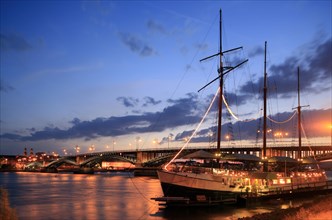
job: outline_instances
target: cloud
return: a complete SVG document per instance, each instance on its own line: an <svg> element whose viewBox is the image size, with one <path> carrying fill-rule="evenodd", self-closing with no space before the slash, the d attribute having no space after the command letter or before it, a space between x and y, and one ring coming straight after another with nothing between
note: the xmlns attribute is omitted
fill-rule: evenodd
<svg viewBox="0 0 332 220"><path fill-rule="evenodd" d="M19 51L17 52L25 51L29 50L33 48L22 36L15 34L10 34L4 35L6 34L0 34L0 39L1 45L0 47L2 51Z"/></svg>
<svg viewBox="0 0 332 220"><path fill-rule="evenodd" d="M153 48L146 43L137 37L133 35L128 33L124 33L120 32L119 35L119 36L121 40L124 44L126 46L133 52L138 54L143 57L150 56L154 55L156 53Z"/></svg>
<svg viewBox="0 0 332 220"><path fill-rule="evenodd" d="M131 97L118 97L116 100L120 102L126 107L133 107L137 106L138 102L139 104L139 99Z"/></svg>
<svg viewBox="0 0 332 220"><path fill-rule="evenodd" d="M163 137L161 141L160 140L160 144L169 143L174 140L174 134L173 133L169 133L167 137Z"/></svg>
<svg viewBox="0 0 332 220"><path fill-rule="evenodd" d="M78 125L81 121L80 119L76 118L73 119L73 120L68 123L70 123L74 125Z"/></svg>
<svg viewBox="0 0 332 220"><path fill-rule="evenodd" d="M2 80L0 78L0 92L8 92L14 90L15 88L10 85L6 83Z"/></svg>
<svg viewBox="0 0 332 220"><path fill-rule="evenodd" d="M17 134L14 134L6 133L0 136L0 137L4 139L17 140L19 140L23 137Z"/></svg>
<svg viewBox="0 0 332 220"><path fill-rule="evenodd" d="M301 90L304 91L313 92L318 94L331 88L331 83L332 62L331 64L332 56L332 47L331 38L324 41L314 41L307 45L305 45L299 55L294 55L287 58L281 63L273 65L269 68L268 73L269 88L271 88L274 83L278 88L278 94L280 94L282 98L287 98L297 91L297 68L300 67L300 74ZM253 90L256 91L263 87L263 76L253 83L249 82L241 87L241 91L244 93L252 93Z"/></svg>
<svg viewBox="0 0 332 220"><path fill-rule="evenodd" d="M141 56L149 56L154 54L154 52L153 48L150 47L146 45L144 45L144 46L140 53Z"/></svg>
<svg viewBox="0 0 332 220"><path fill-rule="evenodd" d="M312 110L308 110L302 111L303 120L302 121L306 135L310 140L310 137L327 137L331 135L331 130L330 126L332 118L332 109L316 109ZM258 130L262 130L263 124L262 126L263 118L257 118L256 120L252 120L248 122L240 121L230 124L231 123L226 123L222 125L222 134L228 134L232 135L234 140L262 140L262 132L257 133ZM273 139L274 133L282 131L289 134L289 138L297 139L297 118L296 115L293 119L286 123L278 124L271 122L271 120L268 120L268 129L272 129L272 132L267 134L269 139ZM192 142L206 142L210 141L210 136L211 132L216 133L217 127L213 126L208 128L198 131L194 138L192 138ZM290 118L295 112L284 112L274 115L270 115L269 118L279 122L283 122ZM189 130L176 134L175 140L182 140L192 135L193 130ZM303 141L308 141L307 139Z"/></svg>
<svg viewBox="0 0 332 220"><path fill-rule="evenodd" d="M225 92L224 95L225 98L228 104L229 105L238 106L243 105L247 103L247 101L249 101L252 96L251 96L247 94L242 95L240 94L238 95L234 93Z"/></svg>
<svg viewBox="0 0 332 220"><path fill-rule="evenodd" d="M155 21L150 19L147 23L147 25L148 29L154 33L156 33L167 34L167 33L164 27L160 24Z"/></svg>
<svg viewBox="0 0 332 220"><path fill-rule="evenodd" d="M177 134L174 139L176 141L186 141L187 137L188 138L193 134L194 130L190 130L188 131L184 131L180 133Z"/></svg>
<svg viewBox="0 0 332 220"><path fill-rule="evenodd" d="M71 127L67 129L61 129L52 125L46 126L43 130L27 129L30 134L26 135L15 133L5 133L0 136L1 139L26 142L33 141L62 140L69 140L79 138L86 140L96 139L102 137L113 137L125 135L135 135L140 133L157 132L161 132L183 126L196 124L200 121L202 114L197 98L197 94L190 93L183 98L168 100L169 106L165 108L161 111L155 112L142 113L138 115L130 115L119 117L101 117L86 121L75 118L70 121ZM331 116L332 109L319 109L315 110L308 110L302 111L303 120L302 120L306 133L307 137L323 137L330 136L330 130ZM256 131L262 129L262 117L248 122L240 121L233 123L226 123L222 125L222 134L230 133L235 140L262 140L261 134ZM295 116L291 121L283 124L276 124L268 120L268 127L275 131L281 130L290 134L290 137L297 138L296 128L297 120ZM216 133L216 125L213 126L199 130L191 142L207 142L211 141L211 132ZM183 141L184 138L188 138L194 131L190 129L174 134L171 141ZM284 112L268 116L277 121L284 121L291 117L294 112ZM152 103L156 104L160 102L150 97L144 97L145 103ZM168 143L168 137L162 139L161 143ZM273 133L269 133L267 138L273 138ZM128 98L121 97L124 101ZM129 100L136 99L129 97ZM223 115L224 119L227 116Z"/></svg>
<svg viewBox="0 0 332 220"><path fill-rule="evenodd" d="M249 51L248 56L250 57L254 57L258 55L264 54L264 48L260 46L256 46L258 47L255 47L251 50Z"/></svg>
<svg viewBox="0 0 332 220"><path fill-rule="evenodd" d="M83 138L86 140L94 139L100 137L118 136L138 133L155 132L160 132L180 126L197 123L201 117L196 111L198 103L197 100L197 95L189 94L184 98L175 100L174 98L167 101L172 104L171 105L159 112L151 113L144 113L140 115L131 115L119 117L114 117L104 118L100 117L90 121L82 121L77 118L75 118L69 122L73 125L66 130L51 126L48 126L39 131L30 130L30 135L26 136L14 134L6 133L0 136L2 138L20 141L36 141L54 139L60 140L78 138ZM129 98L119 97L122 101L132 100L137 101L129 96ZM150 102L159 103L153 99L149 98ZM131 103L127 103L127 105L131 105Z"/></svg>
<svg viewBox="0 0 332 220"><path fill-rule="evenodd" d="M144 104L141 106L146 107L152 105L157 105L161 103L161 100L157 101L153 98L151 97L144 97Z"/></svg>

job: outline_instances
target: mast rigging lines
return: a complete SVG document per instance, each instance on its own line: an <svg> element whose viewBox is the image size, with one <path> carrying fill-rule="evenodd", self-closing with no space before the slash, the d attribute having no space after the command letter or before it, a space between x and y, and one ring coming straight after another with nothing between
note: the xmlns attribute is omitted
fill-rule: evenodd
<svg viewBox="0 0 332 220"><path fill-rule="evenodd" d="M223 100L223 101L228 111L233 118L238 121L246 122L250 122L256 120L257 120L258 117L251 119L247 119L243 120L238 118L233 112L229 106L224 96L223 97L222 96ZM271 122L279 124L287 123L288 122L296 115L297 111L295 110L294 109L294 113L290 116L291 117L283 121L277 121L273 119L268 116L267 117ZM259 113L258 114L259 116Z"/></svg>

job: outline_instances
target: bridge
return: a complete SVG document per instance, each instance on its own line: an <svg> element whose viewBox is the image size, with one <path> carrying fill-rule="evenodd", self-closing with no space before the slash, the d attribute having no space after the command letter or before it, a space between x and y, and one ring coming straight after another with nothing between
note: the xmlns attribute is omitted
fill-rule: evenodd
<svg viewBox="0 0 332 220"><path fill-rule="evenodd" d="M179 150L178 148L149 148L151 149L129 150L106 151L102 152L93 152L71 156L63 157L50 163L43 167L45 170L53 170L59 168L61 165L66 164L74 166L78 169L93 168L98 164L100 168L103 162L111 161L124 163L128 166L134 167L133 164L137 167L158 167L170 160ZM332 149L331 145L317 145L315 146L302 146L302 158L314 156L317 161L320 161L332 159ZM275 147L271 146L267 148L267 154L269 157L276 156L288 156L297 159L298 147L284 145ZM255 146L248 146L244 147L224 147L220 150L222 154L252 154L261 157L261 147ZM216 149L204 147L188 147L181 153L184 155L201 149L215 154Z"/></svg>

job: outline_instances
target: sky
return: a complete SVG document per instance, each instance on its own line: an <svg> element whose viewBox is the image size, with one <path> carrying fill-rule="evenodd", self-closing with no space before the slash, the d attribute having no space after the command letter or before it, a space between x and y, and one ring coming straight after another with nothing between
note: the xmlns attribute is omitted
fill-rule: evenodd
<svg viewBox="0 0 332 220"><path fill-rule="evenodd" d="M257 131L261 130L263 76L264 72L264 42L267 42L268 102L269 128L273 131L269 137L269 142L291 141L296 138L296 116L284 123L280 123L290 118L298 105L297 92L297 68L299 67L304 136L314 144L331 144L332 70L331 16L332 1L177 1L15 1L1 0L0 56L0 154L22 155L24 148L33 148L35 152L74 153L75 146L80 146L80 153L88 152L93 145L94 151L116 150L142 148L180 148L184 139L189 137L200 121L217 90L217 81L198 93L198 90L218 76L218 58L213 58L200 63L200 59L219 52L219 10L222 9L222 51L238 47L243 49L224 54L223 66L233 66L249 58L249 62L224 76L224 91L229 108L239 120L234 119L223 109L223 143L245 144L261 142ZM192 141L196 146L209 146L215 138L216 109L215 104ZM282 138L276 139L277 132L283 132Z"/></svg>

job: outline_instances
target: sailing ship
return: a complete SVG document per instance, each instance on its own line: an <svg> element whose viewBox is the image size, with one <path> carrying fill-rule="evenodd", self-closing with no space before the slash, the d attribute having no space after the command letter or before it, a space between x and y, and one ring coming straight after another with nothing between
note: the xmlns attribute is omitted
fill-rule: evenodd
<svg viewBox="0 0 332 220"><path fill-rule="evenodd" d="M217 204L229 202L238 202L253 197L265 198L283 195L293 195L300 192L320 190L325 189L327 182L327 178L324 171L319 168L318 164L313 161L309 161L313 166L305 166L301 156L301 132L300 128L301 124L300 118L301 111L299 91L299 82L298 85L298 110L299 143L298 160L292 158L277 156L268 158L266 152L266 134L267 130L266 117L267 82L266 63L266 43L265 41L264 82L264 104L263 137L262 159L253 155L237 154L227 155L221 158L221 132L223 85L223 76L249 60L244 61L234 67L224 67L222 60L224 54L228 52L243 48L240 47L222 52L222 13L220 9L220 20L219 25L220 31L220 45L219 52L202 60L208 59L215 56L219 56L220 60L218 73L218 77L213 80L201 89L219 79L219 91L217 143L216 153L200 152L187 156L187 158L196 158L210 161L209 166L197 165L197 163L190 163L179 166L174 162L175 157L160 170L157 171L158 175L164 195L163 197L153 198L153 200L166 202L167 205L178 204ZM233 161L242 161L237 163Z"/></svg>

